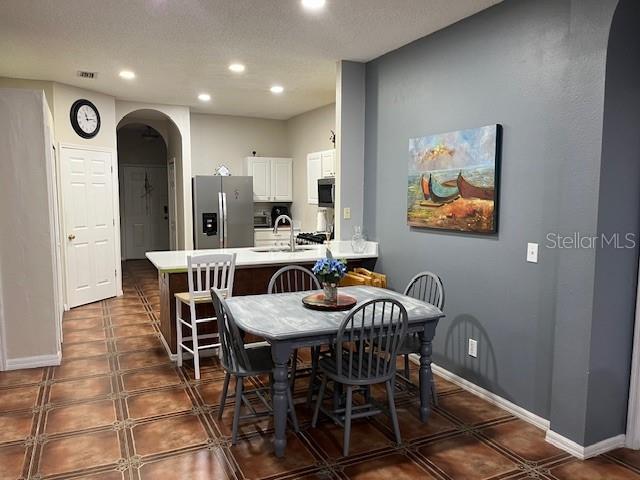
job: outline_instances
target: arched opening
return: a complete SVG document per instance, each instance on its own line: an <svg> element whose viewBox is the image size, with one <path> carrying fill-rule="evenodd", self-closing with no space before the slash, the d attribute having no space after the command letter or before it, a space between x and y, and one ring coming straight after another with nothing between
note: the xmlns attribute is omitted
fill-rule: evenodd
<svg viewBox="0 0 640 480"><path fill-rule="evenodd" d="M123 260L144 258L146 251L175 250L181 248L180 233L183 217L179 202L182 197L182 137L177 126L166 114L153 109L141 109L129 113L120 120L117 127L119 193L120 209L121 255Z"/></svg>

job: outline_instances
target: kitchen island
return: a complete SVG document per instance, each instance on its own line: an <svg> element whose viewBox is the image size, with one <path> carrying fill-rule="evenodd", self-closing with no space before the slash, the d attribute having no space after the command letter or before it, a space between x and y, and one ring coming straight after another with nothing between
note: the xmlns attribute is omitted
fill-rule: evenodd
<svg viewBox="0 0 640 480"><path fill-rule="evenodd" d="M236 253L236 267L233 290L233 296L266 293L270 278L278 269L286 265L302 265L310 268L316 260L325 256L327 247L323 245L298 246L298 251L272 251L257 247L202 250L147 252L146 256L158 270L160 293L160 329L165 347L173 359L176 351L176 318L174 294L188 291L187 272L187 255L206 253ZM378 244L374 242L366 242L364 253L354 253L350 241L332 241L329 246L334 257L347 260L349 269L357 267L374 269L378 254ZM212 314L212 306L207 304L199 305L202 310L202 315ZM185 311L182 318L187 318L189 312Z"/></svg>

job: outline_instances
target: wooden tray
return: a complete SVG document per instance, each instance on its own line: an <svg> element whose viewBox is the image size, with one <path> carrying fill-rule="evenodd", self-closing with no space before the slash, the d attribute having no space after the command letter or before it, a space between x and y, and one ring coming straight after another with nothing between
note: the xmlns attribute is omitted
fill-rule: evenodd
<svg viewBox="0 0 640 480"><path fill-rule="evenodd" d="M309 309L325 311L340 311L349 310L356 305L357 301L354 297L339 293L337 297L337 303L330 303L325 300L325 296L323 292L319 292L306 296L302 300L303 305Z"/></svg>

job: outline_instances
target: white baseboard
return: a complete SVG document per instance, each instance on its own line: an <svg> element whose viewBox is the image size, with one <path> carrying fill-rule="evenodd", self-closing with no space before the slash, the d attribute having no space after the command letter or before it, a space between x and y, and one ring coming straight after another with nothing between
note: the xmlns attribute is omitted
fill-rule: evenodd
<svg viewBox="0 0 640 480"><path fill-rule="evenodd" d="M594 444L585 447L549 429L546 434L545 440L549 443L561 449L582 460L584 460L610 451L619 448L624 447L625 443L625 435L623 434L603 440Z"/></svg>
<svg viewBox="0 0 640 480"><path fill-rule="evenodd" d="M607 452L625 446L625 435L622 434L585 447L551 430L549 421L465 379L437 365L432 363L433 372L477 396L501 408L539 428L546 431L545 441L582 460L590 458ZM413 353L410 359L415 363L419 363L419 357Z"/></svg>
<svg viewBox="0 0 640 480"><path fill-rule="evenodd" d="M546 431L550 426L549 420L543 418L481 387L437 365L432 363L432 370L440 376L481 398L499 407L537 427ZM411 355L411 360L419 364L418 355Z"/></svg>
<svg viewBox="0 0 640 480"><path fill-rule="evenodd" d="M15 358L6 360L6 370L14 370L61 365L61 353L62 352L55 354Z"/></svg>

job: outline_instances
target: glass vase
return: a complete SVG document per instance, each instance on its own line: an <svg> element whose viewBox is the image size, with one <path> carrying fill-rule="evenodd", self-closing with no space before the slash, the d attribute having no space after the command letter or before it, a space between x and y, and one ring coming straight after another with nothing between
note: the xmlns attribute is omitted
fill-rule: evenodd
<svg viewBox="0 0 640 480"><path fill-rule="evenodd" d="M366 241L362 233L361 226L354 226L354 233L352 237L351 243L352 249L354 253L364 253L366 245Z"/></svg>
<svg viewBox="0 0 640 480"><path fill-rule="evenodd" d="M338 293L338 289L336 283L329 283L325 282L323 285L323 290L326 302L334 304L337 304Z"/></svg>

